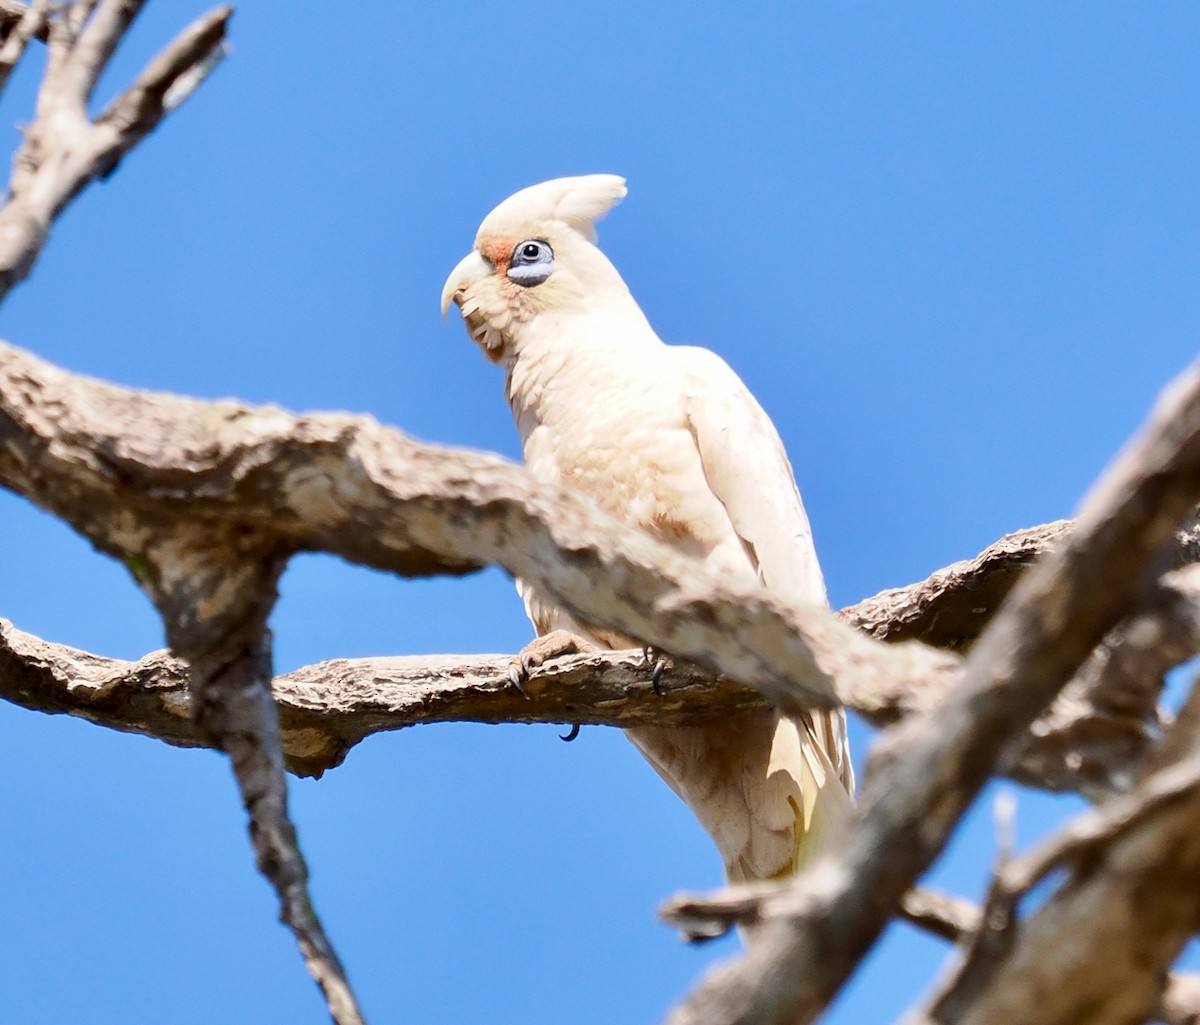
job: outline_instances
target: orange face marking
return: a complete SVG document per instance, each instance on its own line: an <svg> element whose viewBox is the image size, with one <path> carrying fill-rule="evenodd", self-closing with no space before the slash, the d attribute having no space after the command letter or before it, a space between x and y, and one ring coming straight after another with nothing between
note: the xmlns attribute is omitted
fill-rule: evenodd
<svg viewBox="0 0 1200 1025"><path fill-rule="evenodd" d="M482 242L479 248L480 253L491 263L500 274L506 274L515 241L509 238L497 237L487 239Z"/></svg>

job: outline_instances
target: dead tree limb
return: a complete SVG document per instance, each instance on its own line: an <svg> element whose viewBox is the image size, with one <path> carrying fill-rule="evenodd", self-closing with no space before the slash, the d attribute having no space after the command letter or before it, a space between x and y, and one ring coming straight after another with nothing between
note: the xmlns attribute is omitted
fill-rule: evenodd
<svg viewBox="0 0 1200 1025"><path fill-rule="evenodd" d="M984 908L981 927L967 941L963 958L916 1021L952 1025L1035 1020L1044 1025L1066 1025L1086 1019L1092 1025L1108 1025L1149 1019L1164 1001L1164 980L1180 949L1200 924L1200 893L1195 884L1200 867L1200 695L1195 691L1157 756L1157 764L1136 789L1079 818L1038 848L1000 868ZM1071 873L1046 904L1024 922L1017 918L1018 901L1052 870L1068 865Z"/></svg>
<svg viewBox="0 0 1200 1025"><path fill-rule="evenodd" d="M188 662L191 703L197 737L229 754L246 810L260 869L277 891L283 920L290 926L337 1025L361 1025L362 1019L340 963L317 918L307 889L307 873L287 810L287 793L276 708L270 690L272 674L267 617L276 597L275 584L289 554L271 537L186 515L171 521L111 502L99 514L107 529L79 511L64 518L111 552L121 549L116 536L137 536L142 543L122 552L144 573L140 581L161 614L172 649ZM32 120L15 155L7 200L0 212L0 300L29 272L46 241L53 221L86 185L111 173L126 154L196 89L222 57L231 7L220 7L197 19L159 52L136 78L93 120L88 109L99 79L145 0L80 0L52 8L41 2L20 14L0 50L0 83L5 79L33 36L46 27L49 53ZM30 480L51 481L56 463L21 422L20 403L0 402L0 442ZM24 378L10 382L27 397L37 382ZM92 473L104 470L88 459Z"/></svg>
<svg viewBox="0 0 1200 1025"><path fill-rule="evenodd" d="M886 681L910 681L913 694L941 674L956 675L960 660L918 644L885 645L867 637L824 607L790 607L764 589L728 587L710 580L699 563L612 519L571 490L544 486L519 466L479 453L421 445L365 417L325 414L295 417L279 410L200 401L123 389L59 370L26 352L0 343L0 484L24 495L73 526L126 566L151 594L166 571L155 567L170 551L162 546L163 525L192 524L198 530L221 532L232 551L239 536L266 539L280 552L319 550L403 576L464 573L495 563L537 586L586 621L611 627L751 686L781 707L822 706L870 701Z"/></svg>
<svg viewBox="0 0 1200 1025"><path fill-rule="evenodd" d="M376 732L438 722L525 723L575 723L627 727L639 725L693 725L765 703L760 693L686 662L675 661L663 694L654 694L639 651L587 654L556 660L536 669L522 696L507 683L508 656L431 655L338 660L306 667L276 678L272 685L282 724L283 750L291 771L316 776L338 765L354 745ZM1158 734L1157 697L1165 671L1200 651L1196 608L1200 597L1200 571L1191 568L1166 574L1137 615L1109 639L1046 714L1033 724L1010 775L1018 781L1048 789L1096 792L1120 787ZM76 714L100 725L187 746L203 743L193 727L186 665L162 651L135 662L109 659L35 638L0 620L0 697L39 712ZM992 550L1012 551L1013 534L977 558L934 573L940 597L931 605L927 580L841 610L847 620L887 630L882 609L903 617L912 600L927 609L969 602L979 583L976 571L951 581L953 570L992 563ZM854 709L881 728L936 706L955 682L953 673L922 678L916 690L879 673L873 687L854 691ZM1026 539L1063 532L1055 525L1021 532ZM1181 538L1180 557L1191 553Z"/></svg>
<svg viewBox="0 0 1200 1025"><path fill-rule="evenodd" d="M281 412L127 391L59 371L15 348L0 347L0 481L54 511L124 562L163 608L195 609L206 598L202 587L180 600L171 589L197 578L194 562L179 559L181 535L230 573L302 550L322 549L362 563L408 575L466 571L493 561L538 584L586 620L603 623L755 684L777 704L845 702L882 722L937 705L944 726L947 703L967 731L978 728L963 707L961 660L914 643L882 646L822 609L790 609L762 591L731 591L712 584L690 561L617 524L574 495L542 488L520 469L489 457L421 446L364 418L329 416L293 417ZM1078 655L1139 601L1153 607L1154 588L1131 588L1132 570L1124 563L1118 604L1074 642ZM289 734L304 739L310 767L336 763L347 745L301 729ZM993 714L982 721L1011 734L1018 730L1000 698L979 681ZM1147 543L1126 523L1125 549L1148 564ZM1025 599L1024 621L1039 622L1041 599ZM1002 740L992 737L982 748L997 759ZM1066 599L1052 588L1053 600L1079 603L1079 593L1069 588ZM985 776L998 764L984 760L972 770ZM1069 554L1078 542L1073 531L1059 549ZM560 718L586 722L576 705ZM935 830L922 858L942 842ZM970 751L961 747L954 754L960 768ZM868 855L864 870L879 871ZM927 586L920 600L932 605ZM897 910L899 894L885 913Z"/></svg>
<svg viewBox="0 0 1200 1025"><path fill-rule="evenodd" d="M86 185L113 172L123 156L147 135L200 84L224 54L224 40L232 7L220 7L194 21L153 58L136 80L93 121L87 109L98 80L144 0L101 0L99 4L76 3L54 8L39 2L23 13L0 50L0 86L20 57L28 40L47 26L49 57L37 101L36 115L15 155L7 200L0 212L0 300L28 274L47 239L52 222Z"/></svg>
<svg viewBox="0 0 1200 1025"><path fill-rule="evenodd" d="M1094 648L1143 595L1163 548L1200 498L1200 371L1193 367L1165 392L1142 434L1101 478L1064 543L1022 578L969 654L962 682L938 707L936 715L906 723L884 770L877 772L866 788L855 828L790 886L791 914L764 925L745 959L712 974L669 1019L674 1025L793 1024L810 1021L823 1009L899 907L904 894L938 854L964 810L986 780L1014 754L1012 743L1046 707Z"/></svg>
<svg viewBox="0 0 1200 1025"><path fill-rule="evenodd" d="M28 5L6 0L0 11L0 93L4 89L12 72L24 54L29 42L36 37L44 41L49 38L49 14L52 0L36 0Z"/></svg>

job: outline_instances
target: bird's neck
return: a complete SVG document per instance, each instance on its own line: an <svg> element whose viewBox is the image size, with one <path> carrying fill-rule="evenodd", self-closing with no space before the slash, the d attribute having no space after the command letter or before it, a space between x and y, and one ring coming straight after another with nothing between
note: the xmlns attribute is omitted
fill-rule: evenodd
<svg viewBox="0 0 1200 1025"><path fill-rule="evenodd" d="M621 388L621 376L642 377L657 361L665 348L635 304L630 303L630 309L586 315L564 315L544 314L534 322L522 326L504 346L502 363L506 371L508 400L523 440L539 425L553 419L567 401L573 406L602 400L604 393Z"/></svg>

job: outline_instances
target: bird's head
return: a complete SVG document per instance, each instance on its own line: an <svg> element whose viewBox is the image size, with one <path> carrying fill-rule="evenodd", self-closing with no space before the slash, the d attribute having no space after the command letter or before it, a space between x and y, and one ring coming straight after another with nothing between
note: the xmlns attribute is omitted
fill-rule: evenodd
<svg viewBox="0 0 1200 1025"><path fill-rule="evenodd" d="M458 304L469 333L493 362L504 362L514 356L530 326L556 316L567 317L599 309L618 296L628 299L628 291L616 270L595 245L595 223L627 194L623 177L599 174L555 179L523 189L503 201L481 223L473 250L451 272L441 294L443 319L453 301Z"/></svg>

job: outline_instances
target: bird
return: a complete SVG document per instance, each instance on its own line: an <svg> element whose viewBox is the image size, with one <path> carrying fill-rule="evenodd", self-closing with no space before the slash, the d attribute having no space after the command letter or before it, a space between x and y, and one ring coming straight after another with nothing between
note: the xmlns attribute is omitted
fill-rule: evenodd
<svg viewBox="0 0 1200 1025"><path fill-rule="evenodd" d="M520 190L501 202L483 219L470 252L449 274L440 297L443 320L456 303L470 337L506 374L506 393L520 438L526 467L540 481L581 491L603 510L700 562L715 579L761 586L790 602L826 606L827 598L811 530L783 444L771 420L727 362L710 350L661 341L615 267L597 246L596 223L627 194L625 179L612 173L556 178ZM854 781L843 709L814 709L789 717L765 707L689 727L638 726L624 732L690 809L715 844L730 883L784 878L796 872L850 821ZM641 641L582 621L522 580L516 584L539 639L522 652L523 667L571 649L644 647Z"/></svg>

